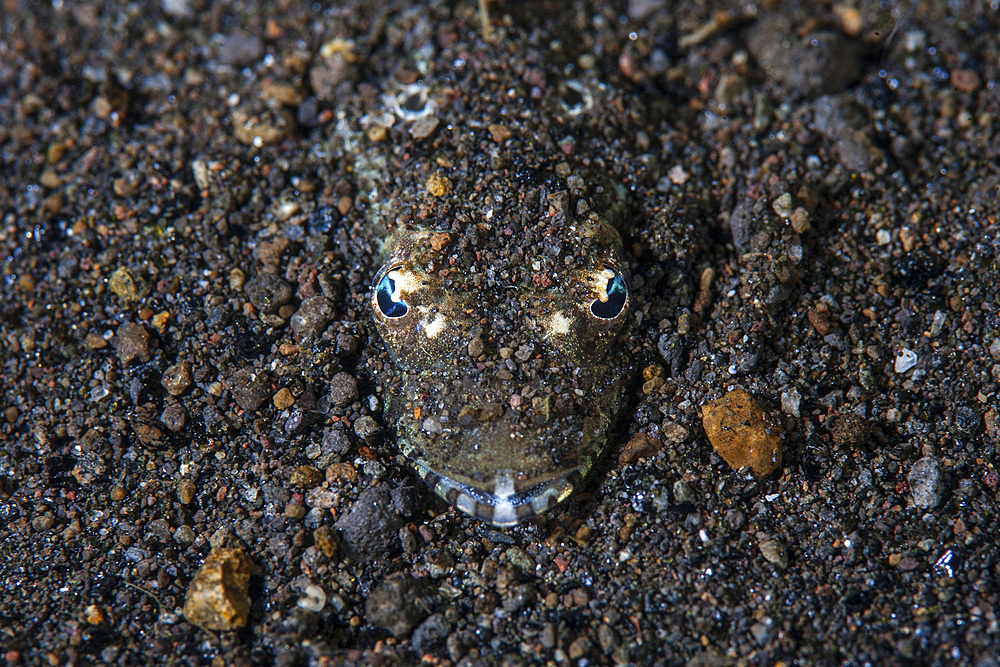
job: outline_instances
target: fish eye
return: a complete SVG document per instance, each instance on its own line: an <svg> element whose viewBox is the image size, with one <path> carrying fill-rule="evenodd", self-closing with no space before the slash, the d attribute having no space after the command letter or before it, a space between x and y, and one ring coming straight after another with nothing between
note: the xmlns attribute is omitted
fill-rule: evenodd
<svg viewBox="0 0 1000 667"><path fill-rule="evenodd" d="M377 306L382 315L388 318L393 319L400 318L407 314L409 308L407 304L401 300L400 294L396 287L396 282L394 276L395 272L393 268L383 274L374 287Z"/></svg>
<svg viewBox="0 0 1000 667"><path fill-rule="evenodd" d="M622 313L628 298L628 287L625 279L620 271L611 268L603 270L602 275L607 281L601 298L595 299L590 306L591 313L597 318L608 320L614 319Z"/></svg>

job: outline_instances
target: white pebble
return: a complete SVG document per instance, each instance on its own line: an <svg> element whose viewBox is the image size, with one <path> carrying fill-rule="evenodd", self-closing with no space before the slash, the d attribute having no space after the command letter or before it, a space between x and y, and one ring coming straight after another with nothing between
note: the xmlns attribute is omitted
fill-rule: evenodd
<svg viewBox="0 0 1000 667"><path fill-rule="evenodd" d="M772 204L772 208L776 214L783 218L789 218L792 212L792 196L787 192L780 195Z"/></svg>
<svg viewBox="0 0 1000 667"><path fill-rule="evenodd" d="M683 185L690 177L681 165L674 165L668 172L668 176L671 182L676 185Z"/></svg>
<svg viewBox="0 0 1000 667"><path fill-rule="evenodd" d="M297 606L308 611L312 611L317 612L322 610L326 603L327 597L323 588L314 584L309 584L304 588L302 597L297 600Z"/></svg>
<svg viewBox="0 0 1000 667"><path fill-rule="evenodd" d="M801 396L795 388L782 393L781 402L782 410L787 414L797 418L800 417L799 405L800 407Z"/></svg>
<svg viewBox="0 0 1000 667"><path fill-rule="evenodd" d="M911 369L917 364L918 356L915 351L903 348L897 354L895 360L894 369L896 373L904 373Z"/></svg>

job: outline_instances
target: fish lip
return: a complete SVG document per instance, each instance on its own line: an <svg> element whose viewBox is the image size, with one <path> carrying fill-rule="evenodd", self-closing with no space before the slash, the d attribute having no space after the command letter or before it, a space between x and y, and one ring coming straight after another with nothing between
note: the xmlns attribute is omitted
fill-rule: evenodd
<svg viewBox="0 0 1000 667"><path fill-rule="evenodd" d="M514 473L510 470L498 472L487 485L470 479L464 479L462 475L433 469L420 457L410 459L416 471L438 496L467 515L498 527L513 527L550 509L567 498L580 483L590 467L590 463L546 474L523 483L521 491L514 491ZM493 490L486 489L492 483Z"/></svg>
<svg viewBox="0 0 1000 667"><path fill-rule="evenodd" d="M550 421L526 423L522 419L533 419L529 414L508 410L502 415L465 425L452 421L436 432L428 432L420 418L429 412L417 409L404 397L424 394L423 387L406 383L394 386L387 394L387 412L395 425L397 445L412 467L437 495L467 515L500 527L514 526L548 510L564 500L581 484L605 445L614 417L608 407L619 403L624 384L621 375L600 367L576 376L582 386L581 393L573 393L577 401L569 412L555 414ZM501 392L511 392L507 385L486 383L465 394L483 396L483 405L500 405ZM461 411L465 399L457 400L453 395L433 399L433 412L447 409L452 418Z"/></svg>

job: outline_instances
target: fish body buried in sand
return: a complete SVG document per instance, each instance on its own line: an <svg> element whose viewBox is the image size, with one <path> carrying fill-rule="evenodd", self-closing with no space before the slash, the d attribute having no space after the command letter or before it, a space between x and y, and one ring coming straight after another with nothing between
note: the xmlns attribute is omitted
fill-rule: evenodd
<svg viewBox="0 0 1000 667"><path fill-rule="evenodd" d="M619 339L630 310L629 281L618 230L581 192L569 188L545 166L518 180L499 177L476 190L451 192L450 202L433 213L398 219L384 247L382 264L373 281L369 302L376 326L392 361L386 388L386 419L395 429L397 445L428 485L442 498L465 513L498 526L512 526L549 509L567 497L586 475L603 447L622 400L626 372ZM602 193L613 195L613 184Z"/></svg>

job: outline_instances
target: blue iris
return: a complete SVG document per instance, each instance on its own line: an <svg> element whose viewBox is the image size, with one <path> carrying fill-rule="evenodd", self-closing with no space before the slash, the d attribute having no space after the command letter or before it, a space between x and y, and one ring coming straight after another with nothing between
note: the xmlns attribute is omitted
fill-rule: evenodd
<svg viewBox="0 0 1000 667"><path fill-rule="evenodd" d="M404 302L400 300L397 294L394 299L395 289L395 281L388 275L392 272L387 272L381 279L375 288L377 305L382 314L388 318L398 318L404 316L408 311L408 307Z"/></svg>
<svg viewBox="0 0 1000 667"><path fill-rule="evenodd" d="M606 290L607 296L606 301L594 300L591 306L591 311L594 316L603 319L613 319L620 315L624 308L628 295L628 288L624 277L618 270L613 270L613 276L608 279Z"/></svg>

